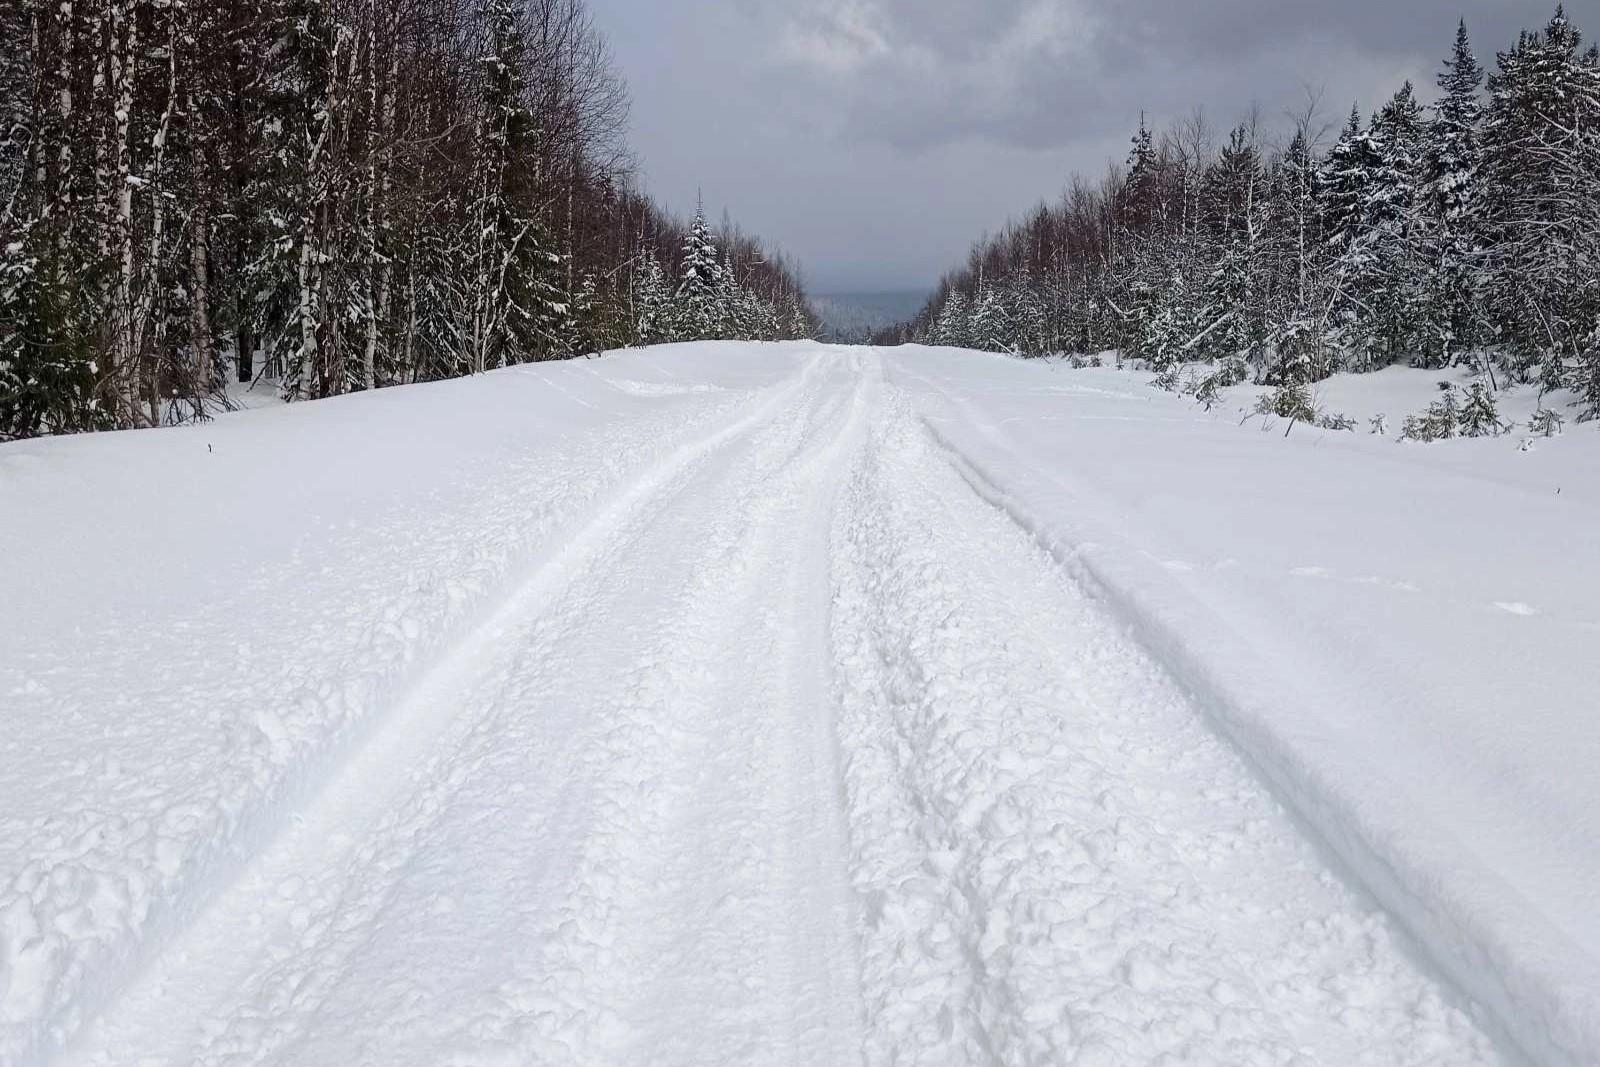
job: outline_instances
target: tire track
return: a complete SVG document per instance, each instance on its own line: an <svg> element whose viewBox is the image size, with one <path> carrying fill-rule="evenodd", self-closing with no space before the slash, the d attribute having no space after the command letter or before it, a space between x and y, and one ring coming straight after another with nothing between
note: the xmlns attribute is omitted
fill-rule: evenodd
<svg viewBox="0 0 1600 1067"><path fill-rule="evenodd" d="M1311 1064L1460 1065L1504 1062L1452 994L1416 968L1385 915L1336 878L1290 817L1165 673L1005 514L979 499L933 445L907 402L895 398L859 468L836 534L840 562L836 634L856 889L868 907L862 954L869 1064Z"/></svg>
<svg viewBox="0 0 1600 1067"><path fill-rule="evenodd" d="M636 981L665 950L650 934L650 871L667 865L657 840L693 826L673 824L694 793L694 762L726 737L730 694L716 685L715 660L745 632L763 632L736 603L752 537L770 538L780 515L791 518L818 448L857 416L834 357L824 355L760 412L723 431L617 503L466 641L463 651L410 697L404 711L339 777L295 831L273 848L69 1061L119 1064L131 1056L173 1064L385 1062L606 1064L651 1061L663 1036L724 1032L734 1045L774 1030L792 999L774 982L763 1010L741 1010L725 979L746 995L782 938L758 911L746 911L748 942L705 960L708 996L666 1003L704 1016L699 1028L656 1025L663 1001ZM746 890L762 890L758 861L739 864ZM732 843L760 850L745 820ZM821 1019L843 999L837 994L817 1008ZM815 961L825 968L849 963L835 955ZM839 1028L823 1025L819 1037L837 1041ZM708 902L686 888L682 899L697 906ZM734 913L713 899L723 923Z"/></svg>

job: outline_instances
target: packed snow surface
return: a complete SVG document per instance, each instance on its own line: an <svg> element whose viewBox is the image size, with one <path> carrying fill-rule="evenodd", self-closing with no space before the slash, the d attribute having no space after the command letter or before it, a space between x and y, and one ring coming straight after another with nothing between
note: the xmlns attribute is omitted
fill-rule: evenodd
<svg viewBox="0 0 1600 1067"><path fill-rule="evenodd" d="M1446 1065L1600 1063L1600 738L1594 707L1600 688L1600 435L1576 429L1525 452L1509 439L1414 446L1316 430L1265 434L1118 375L953 351L726 344L669 347L235 415L198 427L0 446L0 1064L381 1065L977 1064Z"/></svg>

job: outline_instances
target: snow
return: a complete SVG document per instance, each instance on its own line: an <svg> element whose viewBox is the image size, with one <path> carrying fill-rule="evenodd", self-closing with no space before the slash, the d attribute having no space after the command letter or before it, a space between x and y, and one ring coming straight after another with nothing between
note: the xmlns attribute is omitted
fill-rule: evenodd
<svg viewBox="0 0 1600 1067"><path fill-rule="evenodd" d="M236 414L198 426L0 446L0 681L0 1064L326 1064L1103 1063L1579 1064L1600 1060L1594 703L1596 435L1579 428L1522 453L1515 438L1415 446L1322 431L1263 434L1122 375L941 350L697 343Z"/></svg>
<svg viewBox="0 0 1600 1067"><path fill-rule="evenodd" d="M1365 435L1314 430L1262 433L1114 370L1081 370L938 350L904 349L893 364L926 398L927 423L978 492L1006 511L1110 606L1252 761L1346 871L1399 919L1428 959L1491 1011L1493 1023L1540 1063L1579 1064L1600 1061L1600 935L1592 888L1600 878L1599 734L1592 728L1600 662L1593 654L1600 572L1592 534L1600 523L1600 436L1583 426L1525 453L1512 438L1404 445Z"/></svg>

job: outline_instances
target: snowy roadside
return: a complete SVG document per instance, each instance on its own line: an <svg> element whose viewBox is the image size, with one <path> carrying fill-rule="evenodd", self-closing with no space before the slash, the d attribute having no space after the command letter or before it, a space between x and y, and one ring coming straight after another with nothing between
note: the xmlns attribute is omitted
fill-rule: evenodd
<svg viewBox="0 0 1600 1067"><path fill-rule="evenodd" d="M226 884L243 859L258 851L436 660L621 495L646 491L655 473L765 417L810 358L806 347L768 348L771 359L734 361L705 346L617 356L605 361L532 366L491 376L233 416L200 427L8 445L0 453L0 556L6 558L0 673L8 724L0 748L11 772L0 779L0 1062L17 1063L62 1043Z"/></svg>
<svg viewBox="0 0 1600 1067"><path fill-rule="evenodd" d="M1600 435L1573 432L1525 454L1504 438L1409 448L1348 434L1262 435L1111 371L1068 372L993 356L903 348L888 357L892 379L916 395L924 417L974 486L1095 588L1252 758L1283 796L1460 986L1488 1006L1515 1042L1541 1063L1600 1063L1600 931L1592 891L1600 879L1600 735L1593 729L1600 567L1592 542L1600 519Z"/></svg>
<svg viewBox="0 0 1600 1067"><path fill-rule="evenodd" d="M881 412L875 446L861 458L836 527L834 628L853 878L864 909L862 988L868 999L867 1064L1121 1065L1179 1062L1197 1067L1309 1064L1435 1067L1507 1063L1452 994L1414 966L1381 910L1335 877L1283 808L1168 675L1090 594L1002 513L974 494L901 400Z"/></svg>

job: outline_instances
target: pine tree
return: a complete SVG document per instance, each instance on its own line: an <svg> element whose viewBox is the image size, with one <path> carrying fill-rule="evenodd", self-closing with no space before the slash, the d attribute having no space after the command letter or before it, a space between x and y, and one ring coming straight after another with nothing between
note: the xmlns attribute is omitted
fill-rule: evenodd
<svg viewBox="0 0 1600 1067"><path fill-rule="evenodd" d="M1478 94L1485 76L1472 51L1464 19L1458 28L1454 51L1437 80L1442 96L1434 106L1434 117L1427 130L1423 186L1426 217L1426 250L1431 273L1427 306L1423 317L1422 364L1436 366L1453 364L1483 340L1479 279L1483 232L1479 147L1481 108Z"/></svg>
<svg viewBox="0 0 1600 1067"><path fill-rule="evenodd" d="M1224 358L1244 352L1258 353L1265 339L1264 279L1259 276L1266 264L1259 256L1266 202L1264 173L1258 149L1247 126L1236 127L1215 162L1206 170L1201 193L1202 214L1218 256L1201 286L1197 311L1198 333L1184 342L1193 358Z"/></svg>
<svg viewBox="0 0 1600 1067"><path fill-rule="evenodd" d="M1268 299L1266 343L1272 355L1262 370L1262 379L1269 384L1310 384L1332 373L1333 339L1329 336L1330 288L1324 265L1327 253L1322 235L1318 201L1318 165L1312 153L1306 129L1302 123L1274 171L1269 206L1267 268L1273 287Z"/></svg>
<svg viewBox="0 0 1600 1067"><path fill-rule="evenodd" d="M710 340L722 337L725 326L726 300L724 290L725 283L721 261L715 238L710 232L701 203L683 246L680 282L674 297L675 321L674 335L679 340Z"/></svg>
<svg viewBox="0 0 1600 1067"><path fill-rule="evenodd" d="M1127 176L1122 186L1121 209L1123 224L1134 233L1147 233L1156 223L1160 207L1160 185L1159 162L1151 133L1141 115L1140 127L1133 140L1127 163Z"/></svg>
<svg viewBox="0 0 1600 1067"><path fill-rule="evenodd" d="M1040 299L1031 270L1024 263L1004 281L1001 294L1006 319L1011 325L1011 344L1014 349L1028 355L1043 355L1047 349L1044 334L1044 305Z"/></svg>
<svg viewBox="0 0 1600 1067"><path fill-rule="evenodd" d="M647 248L641 252L635 271L634 291L635 325L635 344L650 345L674 341L672 314L672 293L665 273L653 249Z"/></svg>
<svg viewBox="0 0 1600 1067"><path fill-rule="evenodd" d="M1505 364L1517 378L1526 378L1539 366L1544 387L1555 388L1584 373L1589 335L1594 331L1597 298L1593 264L1600 253L1600 228L1595 222L1600 195L1600 62L1593 52L1580 55L1581 36L1560 7L1543 33L1524 33L1514 49L1499 56L1498 70L1489 80L1490 100L1484 122L1483 153L1485 231L1492 247L1486 261L1487 299Z"/></svg>
<svg viewBox="0 0 1600 1067"><path fill-rule="evenodd" d="M970 322L971 346L980 350L994 352L1010 352L1016 349L1016 328L1011 316L1004 289L998 284L986 283L981 285L973 309Z"/></svg>
<svg viewBox="0 0 1600 1067"><path fill-rule="evenodd" d="M1356 284L1364 304L1358 317L1368 349L1368 365L1380 366L1411 358L1417 338L1416 327L1425 285L1425 265L1420 244L1420 205L1423 140L1421 110L1409 81L1381 110L1370 130L1378 162L1364 202L1362 225L1363 267Z"/></svg>
<svg viewBox="0 0 1600 1067"><path fill-rule="evenodd" d="M935 320L930 342L936 345L961 348L972 347L970 324L970 303L967 294L959 289L951 289Z"/></svg>
<svg viewBox="0 0 1600 1067"><path fill-rule="evenodd" d="M1505 432L1507 426L1500 420L1494 395L1482 381L1475 381L1469 387L1466 399L1458 415L1458 424L1462 436L1473 438L1486 436L1493 437Z"/></svg>
<svg viewBox="0 0 1600 1067"><path fill-rule="evenodd" d="M1372 141L1363 131L1359 107L1352 107L1348 122L1319 171L1319 200L1322 206L1322 226L1330 249L1339 257L1351 250L1361 235L1369 187L1373 180L1379 162Z"/></svg>
<svg viewBox="0 0 1600 1067"><path fill-rule="evenodd" d="M1174 269L1167 284L1155 289L1153 299L1142 307L1135 324L1135 333L1129 348L1129 354L1145 361L1153 370L1171 369L1191 358L1193 348L1203 342L1207 330L1215 328L1219 320L1216 316L1204 323L1199 322L1207 311L1192 292L1185 274L1181 269Z"/></svg>

